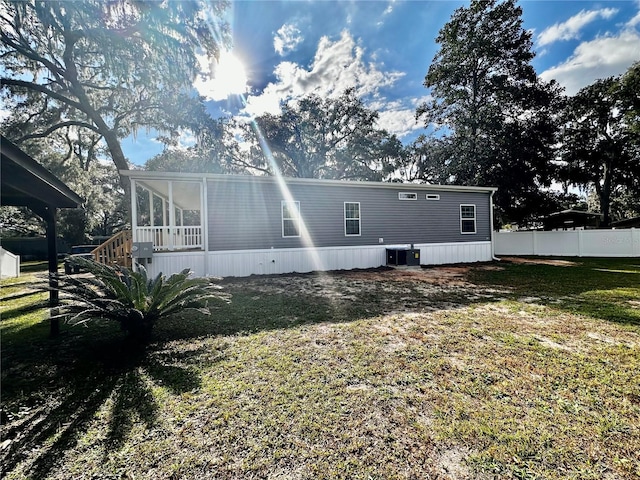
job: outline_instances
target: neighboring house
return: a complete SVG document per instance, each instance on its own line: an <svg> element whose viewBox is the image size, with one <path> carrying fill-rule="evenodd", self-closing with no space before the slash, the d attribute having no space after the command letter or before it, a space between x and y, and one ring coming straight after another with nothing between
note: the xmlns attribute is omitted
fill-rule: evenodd
<svg viewBox="0 0 640 480"><path fill-rule="evenodd" d="M611 223L611 227L615 229L638 228L640 228L640 216L636 217L625 219L619 220Z"/></svg>
<svg viewBox="0 0 640 480"><path fill-rule="evenodd" d="M386 183L227 175L176 173L141 171L122 171L131 181L133 254L153 275L162 272L168 275L188 267L198 276L237 276L377 267L386 264L386 247L405 245L420 249L421 264L435 264L488 261L493 257L492 228L492 198L495 188Z"/></svg>
<svg viewBox="0 0 640 480"><path fill-rule="evenodd" d="M584 211L580 210L568 209L561 211L552 213L542 219L544 231L558 230L581 229L599 228L603 218L603 213Z"/></svg>

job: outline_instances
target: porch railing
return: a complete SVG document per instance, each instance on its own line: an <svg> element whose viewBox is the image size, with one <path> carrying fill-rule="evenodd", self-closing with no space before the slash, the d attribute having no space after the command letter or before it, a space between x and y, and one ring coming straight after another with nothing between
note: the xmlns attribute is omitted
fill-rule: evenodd
<svg viewBox="0 0 640 480"><path fill-rule="evenodd" d="M201 226L175 226L171 227L167 226L144 226L142 227L136 227L136 237L138 242L152 242L154 246L154 251L180 250L191 249L202 249L204 245L203 240L203 230Z"/></svg>
<svg viewBox="0 0 640 480"><path fill-rule="evenodd" d="M100 245L91 252L95 261L108 265L118 265L131 268L132 264L131 248L132 246L132 233L129 229L118 233Z"/></svg>

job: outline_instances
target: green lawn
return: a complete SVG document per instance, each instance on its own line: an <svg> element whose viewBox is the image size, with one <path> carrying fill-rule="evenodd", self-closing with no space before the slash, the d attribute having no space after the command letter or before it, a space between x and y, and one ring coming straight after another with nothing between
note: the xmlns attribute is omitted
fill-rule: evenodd
<svg viewBox="0 0 640 480"><path fill-rule="evenodd" d="M640 475L640 259L523 259L490 264L414 270L378 270L226 280L223 285L233 296L232 303L219 308L211 317L177 316L157 327L153 341L143 352L134 348L112 324L73 328L63 325L61 337L50 340L44 311L29 308L43 296L22 294L34 277L14 286L2 281L2 356L2 420L1 467L5 478L191 478L372 479L405 478L634 479Z"/></svg>

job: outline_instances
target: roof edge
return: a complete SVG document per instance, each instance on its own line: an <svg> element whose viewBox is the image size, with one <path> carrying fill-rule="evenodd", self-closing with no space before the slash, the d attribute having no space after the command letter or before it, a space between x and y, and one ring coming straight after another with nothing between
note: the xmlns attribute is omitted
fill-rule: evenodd
<svg viewBox="0 0 640 480"><path fill-rule="evenodd" d="M66 198L72 203L76 204L76 208L80 208L86 201L52 173L23 150L4 136L3 134L0 138L0 148L2 156L20 167L30 174L38 178L52 189L62 196Z"/></svg>
<svg viewBox="0 0 640 480"><path fill-rule="evenodd" d="M379 187L406 190L416 189L438 191L456 191L489 193L497 191L497 187L475 186L449 185L418 183L402 183L367 181L320 179L288 177L282 177L286 184L309 184L342 186L347 185L357 187ZM270 176L200 173L182 172L165 172L141 170L120 170L120 175L134 179L159 180L196 180L200 181L204 179L215 181L272 183L277 181L276 177Z"/></svg>

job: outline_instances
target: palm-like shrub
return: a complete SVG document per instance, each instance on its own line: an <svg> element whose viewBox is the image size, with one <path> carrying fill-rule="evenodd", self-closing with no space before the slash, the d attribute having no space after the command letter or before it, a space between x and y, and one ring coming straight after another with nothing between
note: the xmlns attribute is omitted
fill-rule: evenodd
<svg viewBox="0 0 640 480"><path fill-rule="evenodd" d="M60 317L64 317L69 324L81 324L100 319L112 320L120 323L122 329L138 339L142 340L148 337L154 324L162 318L190 309L206 315L210 314L209 305L213 303L227 302L229 297L211 279L201 278L189 278L190 273L188 269L167 278L161 273L153 279L148 278L146 269L140 265L135 272L120 266L112 267L79 257L71 261L89 275L80 276L58 275L60 298Z"/></svg>

